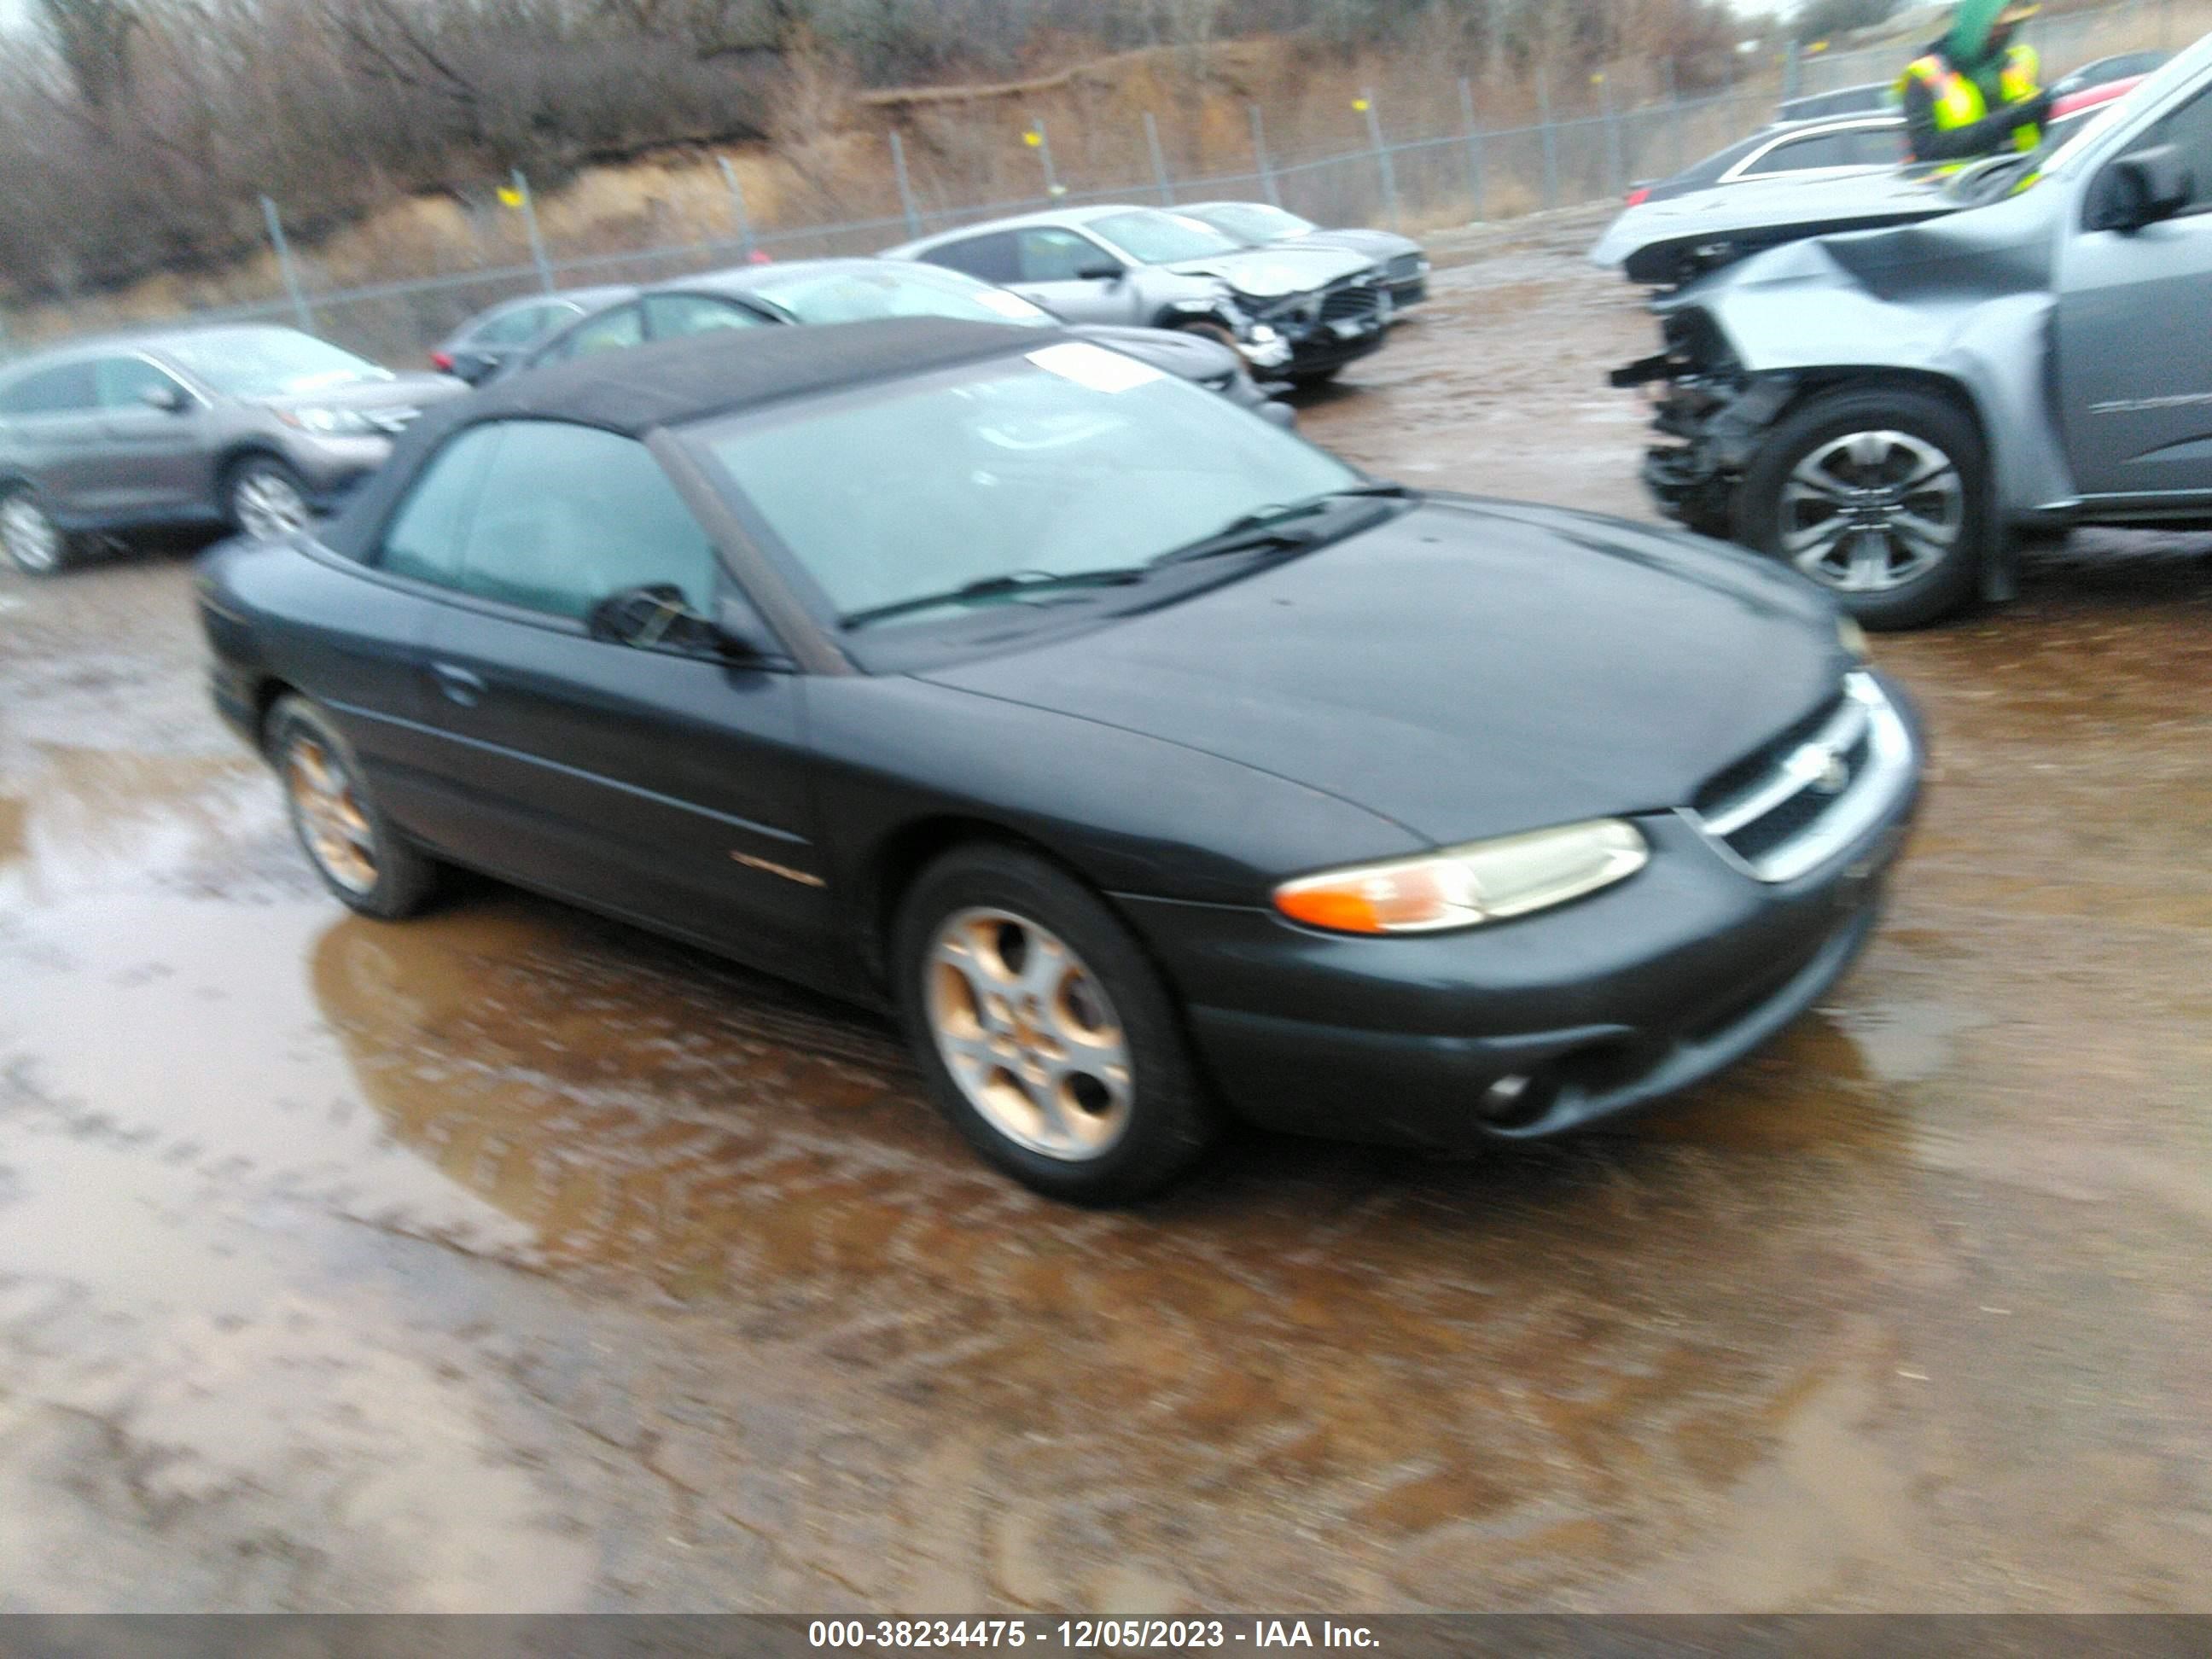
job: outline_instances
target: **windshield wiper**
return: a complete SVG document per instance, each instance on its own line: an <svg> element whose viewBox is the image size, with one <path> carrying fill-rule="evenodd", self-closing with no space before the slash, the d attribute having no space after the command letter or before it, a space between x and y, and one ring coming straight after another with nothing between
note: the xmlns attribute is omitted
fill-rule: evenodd
<svg viewBox="0 0 2212 1659"><path fill-rule="evenodd" d="M903 614L1012 594L1079 588L1127 585L1141 580L1148 572L1144 567L1126 567L1063 574L1036 570L1018 571L976 580L955 588L915 597L852 612L841 619L842 627L849 629Z"/></svg>
<svg viewBox="0 0 2212 1659"><path fill-rule="evenodd" d="M1271 547L1303 550L1367 527L1370 519L1310 524L1299 522L1322 514L1340 503L1370 499L1410 499L1415 492L1403 484L1378 483L1333 490L1287 503L1272 505L1240 515L1206 536L1153 558L1152 568L1163 568L1218 556Z"/></svg>

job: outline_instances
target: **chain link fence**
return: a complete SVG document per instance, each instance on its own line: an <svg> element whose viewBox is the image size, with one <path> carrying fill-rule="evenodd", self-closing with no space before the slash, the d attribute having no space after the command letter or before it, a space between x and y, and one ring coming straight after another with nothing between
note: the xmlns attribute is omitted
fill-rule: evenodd
<svg viewBox="0 0 2212 1659"><path fill-rule="evenodd" d="M319 283L313 258L290 245L278 204L263 204L283 292L247 303L181 309L172 321L287 321L386 362L414 362L471 315L522 294L598 284L640 284L756 259L865 255L931 232L1047 207L1128 202L1172 205L1222 198L1267 200L1322 224L1415 227L1513 218L1528 213L1619 198L1638 180L1666 176L1771 119L1774 99L1893 80L1918 43L1894 40L1850 51L1796 50L1716 94L1676 96L1670 64L1642 68L1657 94L1615 103L1613 76L1601 74L1575 91L1584 112L1554 118L1552 88L1537 85L1538 122L1500 128L1481 124L1472 83L1458 82L1459 122L1419 138L1390 134L1390 112L1365 94L1351 100L1368 142L1351 148L1273 149L1261 108L1252 106L1250 166L1243 171L1182 173L1166 163L1151 116L1143 118L1151 175L1073 183L1055 168L1050 134L1033 121L1024 133L1036 160L1035 193L952 204L943 185L917 188L896 133L885 140L880 188L888 210L873 216L805 224L756 224L734 169L720 162L727 212L722 233L611 251L564 255L543 236L528 180L517 172L484 211L504 221L479 240L505 259L361 287ZM2096 10L2042 15L2027 27L2050 81L2103 54L2147 46L2178 46L2174 0L2129 0ZM65 331L83 332L117 325L94 301L69 308Z"/></svg>

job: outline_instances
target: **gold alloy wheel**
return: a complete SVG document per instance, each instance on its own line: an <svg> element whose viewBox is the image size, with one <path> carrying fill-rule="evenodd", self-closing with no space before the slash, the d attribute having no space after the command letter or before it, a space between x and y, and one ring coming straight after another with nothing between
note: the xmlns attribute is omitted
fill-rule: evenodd
<svg viewBox="0 0 2212 1659"><path fill-rule="evenodd" d="M287 787L303 838L313 858L326 876L351 893L365 893L374 886L378 878L374 833L357 799L351 779L337 757L315 737L302 734L293 740L287 752L285 771Z"/></svg>
<svg viewBox="0 0 2212 1659"><path fill-rule="evenodd" d="M1127 1129L1134 1095L1128 1040L1104 988L1066 943L1034 921L1001 909L975 908L959 910L940 925L926 958L926 1008L938 1053L969 1103L1000 1133L1029 1151L1069 1163L1096 1158L1111 1149Z"/></svg>

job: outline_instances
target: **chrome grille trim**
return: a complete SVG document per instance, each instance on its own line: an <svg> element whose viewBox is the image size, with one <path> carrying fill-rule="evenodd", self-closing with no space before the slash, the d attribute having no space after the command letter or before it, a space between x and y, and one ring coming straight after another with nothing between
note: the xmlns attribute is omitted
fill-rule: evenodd
<svg viewBox="0 0 2212 1659"><path fill-rule="evenodd" d="M1323 293L1318 316L1326 322L1375 315L1380 306L1380 296L1375 287L1363 282L1356 285L1340 285Z"/></svg>
<svg viewBox="0 0 2212 1659"><path fill-rule="evenodd" d="M1869 723L1868 704L1847 694L1828 721L1789 755L1771 774L1704 816L1705 828L1711 834L1724 838L1732 836L1775 810L1815 782L1832 756L1847 755L1856 748Z"/></svg>
<svg viewBox="0 0 2212 1659"><path fill-rule="evenodd" d="M1794 880L1833 859L1874 827L1911 785L1914 765L1914 744L1904 720L1870 674L1856 671L1844 676L1843 702L1815 733L1782 758L1771 773L1709 812L1683 808L1681 812L1729 860L1764 883L1777 884ZM1849 766L1849 775L1826 805L1784 839L1748 857L1730 842L1805 795L1838 764Z"/></svg>

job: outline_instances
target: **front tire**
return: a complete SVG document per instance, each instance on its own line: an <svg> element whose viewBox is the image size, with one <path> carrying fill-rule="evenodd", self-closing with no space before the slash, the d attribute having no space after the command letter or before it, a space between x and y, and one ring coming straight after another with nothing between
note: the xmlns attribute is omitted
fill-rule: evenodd
<svg viewBox="0 0 2212 1659"><path fill-rule="evenodd" d="M227 519L240 533L257 541L277 540L307 527L313 517L305 484L291 466L271 457L252 456L235 464L226 475L223 501Z"/></svg>
<svg viewBox="0 0 2212 1659"><path fill-rule="evenodd" d="M43 577L58 574L72 562L76 550L74 539L59 528L33 493L25 485L0 494L0 550L15 569L27 576Z"/></svg>
<svg viewBox="0 0 2212 1659"><path fill-rule="evenodd" d="M1926 626L1967 602L1993 534L1984 447L1974 422L1943 398L1904 387L1841 389L1812 399L1775 428L1745 474L1736 502L1738 540L1784 561L1830 591L1855 618L1870 629L1899 629Z"/></svg>
<svg viewBox="0 0 2212 1659"><path fill-rule="evenodd" d="M1133 935L1098 896L1042 858L1013 848L981 842L949 853L919 877L900 908L891 951L902 1024L934 1103L974 1149L994 1165L1046 1196L1088 1206L1127 1202L1158 1191L1189 1167L1213 1139L1216 1115L1191 1059L1171 1000Z"/></svg>
<svg viewBox="0 0 2212 1659"><path fill-rule="evenodd" d="M349 908L378 920L397 920L417 912L428 903L436 884L437 866L406 841L378 806L352 749L326 715L309 700L295 694L282 697L271 710L266 725L268 756L282 783L295 836L325 887Z"/></svg>

